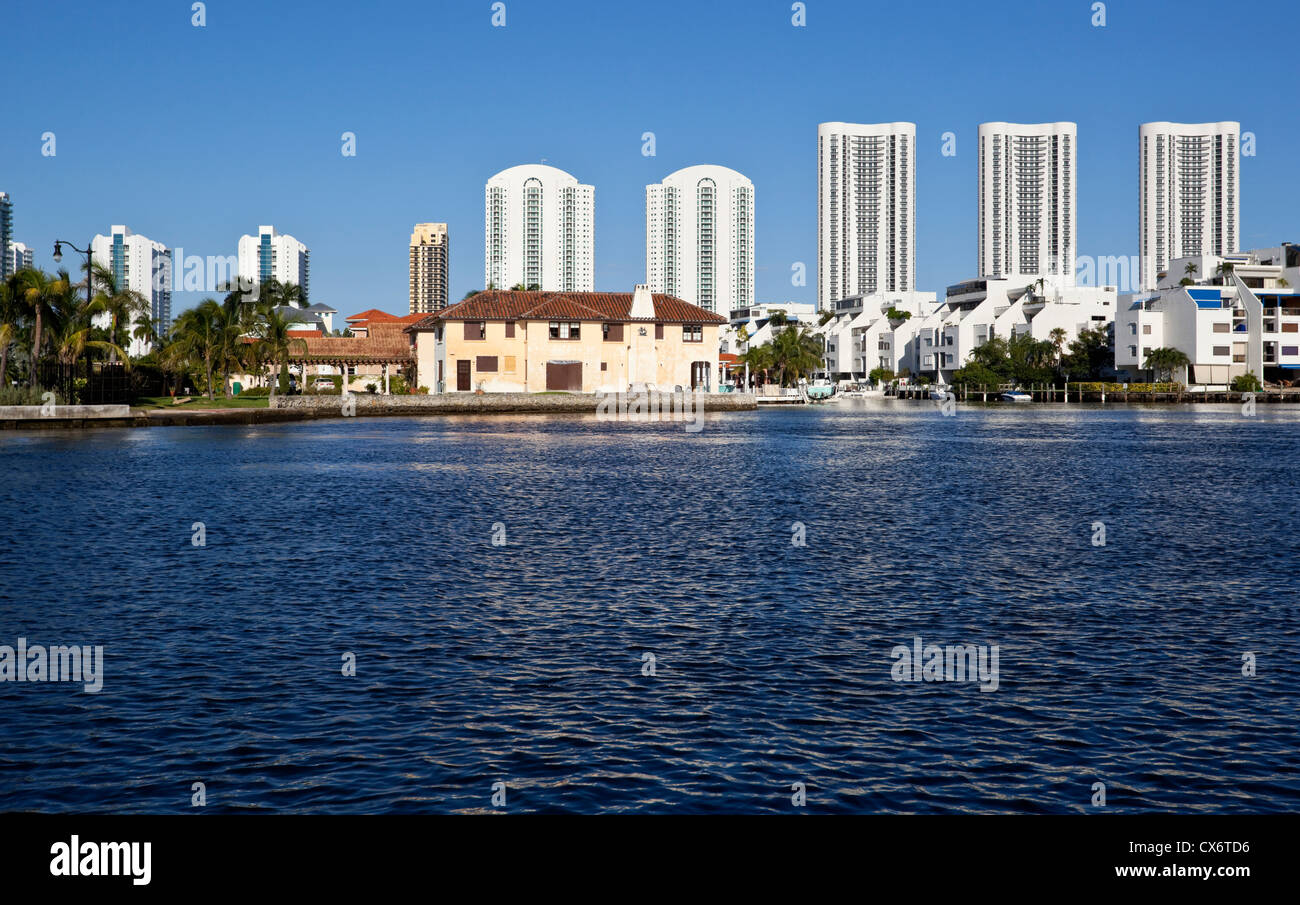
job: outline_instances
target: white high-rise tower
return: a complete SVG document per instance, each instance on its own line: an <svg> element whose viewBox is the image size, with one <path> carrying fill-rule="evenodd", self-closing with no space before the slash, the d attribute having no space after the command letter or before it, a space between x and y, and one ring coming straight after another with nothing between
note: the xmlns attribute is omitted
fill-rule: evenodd
<svg viewBox="0 0 1300 905"><path fill-rule="evenodd" d="M1239 251L1239 216L1240 124L1236 122L1189 124L1156 122L1140 125L1139 200L1141 289L1153 289L1157 284L1159 275L1173 259L1195 255L1222 255Z"/></svg>
<svg viewBox="0 0 1300 905"><path fill-rule="evenodd" d="M112 225L109 235L97 235L91 240L92 260L107 267L113 274L118 288L135 292L142 296L148 306L148 314L158 335L164 338L171 326L171 292L173 277L172 251L162 243L133 233L125 225ZM131 356L145 355L150 349L149 344L133 337L128 350ZM129 334L134 332L134 323L123 325ZM99 320L99 325L104 327L105 321Z"/></svg>
<svg viewBox="0 0 1300 905"><path fill-rule="evenodd" d="M1077 128L1074 123L1019 124L992 122L978 126L979 184L978 263L980 276L1013 279L1023 276L1058 276L1063 285L1073 285L1077 238L1076 189Z"/></svg>
<svg viewBox="0 0 1300 905"><path fill-rule="evenodd" d="M909 123L862 124L831 122L818 125L818 307L823 308L836 300L859 294L910 291L915 287L915 124Z"/></svg>
<svg viewBox="0 0 1300 905"><path fill-rule="evenodd" d="M594 274L594 187L582 184L565 171L545 165L522 165L507 169L489 178L485 188L485 288L508 289L517 284L546 291L592 291Z"/></svg>
<svg viewBox="0 0 1300 905"><path fill-rule="evenodd" d="M260 225L257 236L245 235L240 238L238 244L238 269L240 280L246 285L251 282L259 285L273 278L282 284L292 283L300 286L303 302L307 302L309 291L309 251L306 245L290 235L277 233L272 225Z"/></svg>
<svg viewBox="0 0 1300 905"><path fill-rule="evenodd" d="M754 300L754 189L751 180L734 170L722 166L700 165L677 170L659 183L646 186L646 278L652 292L675 296L715 313L729 316L732 309L751 306Z"/></svg>

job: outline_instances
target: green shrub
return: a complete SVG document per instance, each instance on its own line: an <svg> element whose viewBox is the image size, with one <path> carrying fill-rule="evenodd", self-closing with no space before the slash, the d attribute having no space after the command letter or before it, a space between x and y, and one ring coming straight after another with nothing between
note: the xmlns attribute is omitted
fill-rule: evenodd
<svg viewBox="0 0 1300 905"><path fill-rule="evenodd" d="M44 405L45 401L43 394L48 391L33 387L18 387L9 386L0 388L0 405L17 406ZM66 402L55 394L55 404L62 405Z"/></svg>
<svg viewBox="0 0 1300 905"><path fill-rule="evenodd" d="M254 387L241 390L240 396L260 397L269 395L270 389L271 388L263 386L264 387Z"/></svg>
<svg viewBox="0 0 1300 905"><path fill-rule="evenodd" d="M1252 371L1234 378L1231 383L1231 390L1239 392L1258 392L1262 390L1262 385L1258 378Z"/></svg>

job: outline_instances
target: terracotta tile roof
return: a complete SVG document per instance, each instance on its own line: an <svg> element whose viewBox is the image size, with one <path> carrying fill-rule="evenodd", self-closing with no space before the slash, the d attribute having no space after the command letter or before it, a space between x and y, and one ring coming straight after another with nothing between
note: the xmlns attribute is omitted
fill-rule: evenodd
<svg viewBox="0 0 1300 905"><path fill-rule="evenodd" d="M403 325L399 323L374 324L369 337L328 337L316 335L302 338L296 341L290 355L293 360L345 360L351 362L402 362L415 359L410 336L403 333Z"/></svg>
<svg viewBox="0 0 1300 905"><path fill-rule="evenodd" d="M423 318L406 328L412 332L432 329L441 320L571 320L630 321L633 293L577 292L526 292L493 290L482 292ZM648 322L719 324L726 323L727 319L675 297L663 294L653 294L655 317L651 319L636 319Z"/></svg>
<svg viewBox="0 0 1300 905"><path fill-rule="evenodd" d="M381 310L372 308L366 311L345 318L346 321L350 322L358 320L387 319L393 318L395 316Z"/></svg>
<svg viewBox="0 0 1300 905"><path fill-rule="evenodd" d="M294 337L314 337L324 335L316 330L288 330L287 335Z"/></svg>

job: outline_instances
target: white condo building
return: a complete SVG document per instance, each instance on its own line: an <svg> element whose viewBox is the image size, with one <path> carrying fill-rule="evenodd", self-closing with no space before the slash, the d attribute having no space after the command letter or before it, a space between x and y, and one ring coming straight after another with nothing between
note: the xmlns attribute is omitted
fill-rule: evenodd
<svg viewBox="0 0 1300 905"><path fill-rule="evenodd" d="M820 310L840 298L878 292L907 292L915 285L915 125L911 123L861 124L829 122L818 125L818 282L817 303Z"/></svg>
<svg viewBox="0 0 1300 905"><path fill-rule="evenodd" d="M293 283L300 287L304 302L309 296L309 251L307 246L292 236L277 233L272 225L260 225L256 236L245 235L240 238L238 244L238 271L241 282L259 284L274 279L282 284Z"/></svg>
<svg viewBox="0 0 1300 905"><path fill-rule="evenodd" d="M1166 274L1154 291L1131 296L1116 317L1115 368L1147 380L1162 376L1146 368L1149 355L1158 348L1177 348L1186 354L1191 365L1172 375L1175 380L1190 385L1228 386L1234 378L1251 373L1264 382L1295 381L1300 371L1300 266L1300 246L1288 243L1275 247L1222 255L1197 255L1171 260ZM1196 265L1191 276L1184 276L1188 264Z"/></svg>
<svg viewBox="0 0 1300 905"><path fill-rule="evenodd" d="M29 269L34 267L34 252L23 243L17 242L9 242L8 275L23 269Z"/></svg>
<svg viewBox="0 0 1300 905"><path fill-rule="evenodd" d="M594 276L594 186L579 183L573 176L557 168L538 164L512 167L490 177L485 188L485 288L508 289L517 284L546 291L592 291Z"/></svg>
<svg viewBox="0 0 1300 905"><path fill-rule="evenodd" d="M978 126L979 179L978 272L982 277L1019 281L1022 276L1062 276L1064 285L1073 281L1077 241L1076 189L1077 177L1077 126L1073 123L1019 124L991 121Z"/></svg>
<svg viewBox="0 0 1300 905"><path fill-rule="evenodd" d="M1189 124L1154 122L1140 125L1139 213L1140 225L1140 284L1143 289L1154 288L1173 259L1201 255L1224 256L1238 251L1239 217L1240 124L1236 122Z"/></svg>
<svg viewBox="0 0 1300 905"><path fill-rule="evenodd" d="M112 271L119 288L139 293L148 306L148 313L158 334L164 337L171 326L171 290L173 278L172 251L164 244L133 233L124 225L113 225L108 235L98 234L91 240L92 259ZM133 357L149 353L150 345L132 337L128 352ZM133 332L134 324L125 326L129 332ZM104 321L100 320L97 324L104 326Z"/></svg>
<svg viewBox="0 0 1300 905"><path fill-rule="evenodd" d="M729 316L733 310L752 305L754 298L754 190L752 182L739 172L722 166L700 165L677 170L659 183L646 186L646 280L652 292L672 295L710 311Z"/></svg>

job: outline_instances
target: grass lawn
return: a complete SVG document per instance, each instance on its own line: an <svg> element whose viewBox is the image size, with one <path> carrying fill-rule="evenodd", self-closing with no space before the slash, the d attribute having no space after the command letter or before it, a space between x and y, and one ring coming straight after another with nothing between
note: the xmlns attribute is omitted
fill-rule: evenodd
<svg viewBox="0 0 1300 905"><path fill-rule="evenodd" d="M142 409L190 410L207 409L250 408L266 408L268 404L268 396L236 396L229 399L220 394L216 394L210 403L206 396L192 397L190 402L179 405L173 405L171 396L157 397L140 397L134 407Z"/></svg>

